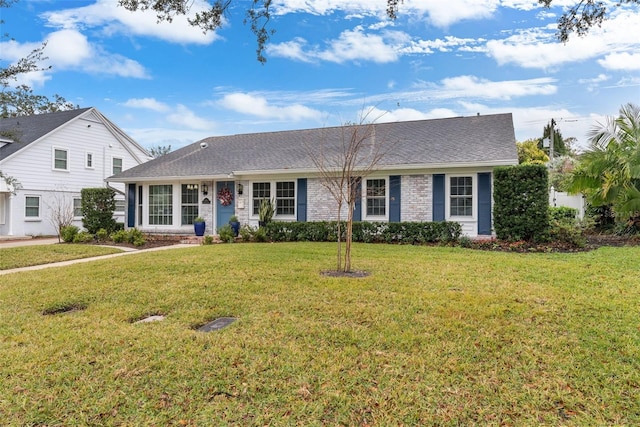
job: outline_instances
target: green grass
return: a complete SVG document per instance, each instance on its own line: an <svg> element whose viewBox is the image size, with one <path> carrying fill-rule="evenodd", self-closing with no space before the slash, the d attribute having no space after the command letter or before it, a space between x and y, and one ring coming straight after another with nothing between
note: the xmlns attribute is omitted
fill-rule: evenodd
<svg viewBox="0 0 640 427"><path fill-rule="evenodd" d="M333 268L335 244L282 244L215 245L148 253L55 269L3 276L0 285L0 417L3 425L240 425L381 425L560 425L591 426L640 424L640 247L608 248L578 254L524 254L483 252L456 248L374 245L354 245L354 268L370 271L371 277L356 279L322 277L319 271ZM235 316L239 320L219 332L199 333L194 328L221 316ZM166 314L165 321L142 324L131 323L150 314Z"/></svg>
<svg viewBox="0 0 640 427"><path fill-rule="evenodd" d="M0 248L0 270L4 270L58 262L76 259L92 257L122 252L122 249L91 245L71 244L55 244L53 245L40 245L5 248Z"/></svg>

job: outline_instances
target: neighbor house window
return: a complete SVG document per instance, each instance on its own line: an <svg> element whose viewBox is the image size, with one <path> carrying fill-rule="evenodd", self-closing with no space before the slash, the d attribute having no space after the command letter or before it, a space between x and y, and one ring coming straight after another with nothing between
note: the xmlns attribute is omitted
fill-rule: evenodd
<svg viewBox="0 0 640 427"><path fill-rule="evenodd" d="M259 215L260 207L262 200L269 199L271 198L271 187L270 182L254 182L252 186L252 197L253 215Z"/></svg>
<svg viewBox="0 0 640 427"><path fill-rule="evenodd" d="M276 198L275 215L286 216L291 216L295 215L295 182L291 181L286 182L276 182Z"/></svg>
<svg viewBox="0 0 640 427"><path fill-rule="evenodd" d="M112 157L112 174L114 175L122 172L123 168L123 159L114 157L113 159Z"/></svg>
<svg viewBox="0 0 640 427"><path fill-rule="evenodd" d="M382 217L386 216L386 179L366 179L366 216L377 216Z"/></svg>
<svg viewBox="0 0 640 427"><path fill-rule="evenodd" d="M115 202L115 208L114 212L117 213L124 213L126 208L126 205L125 200L121 199L116 199Z"/></svg>
<svg viewBox="0 0 640 427"><path fill-rule="evenodd" d="M25 217L33 219L40 218L40 196L25 196Z"/></svg>
<svg viewBox="0 0 640 427"><path fill-rule="evenodd" d="M86 153L86 160L85 167L89 169L93 169L94 168L93 163L93 154L91 153Z"/></svg>
<svg viewBox="0 0 640 427"><path fill-rule="evenodd" d="M66 149L54 148L53 168L57 170L68 170L68 152Z"/></svg>
<svg viewBox="0 0 640 427"><path fill-rule="evenodd" d="M181 189L181 225L188 225L193 224L194 219L198 216L198 197L199 188L198 184L182 184Z"/></svg>
<svg viewBox="0 0 640 427"><path fill-rule="evenodd" d="M143 225L143 188L142 186L138 186L138 225L141 226Z"/></svg>
<svg viewBox="0 0 640 427"><path fill-rule="evenodd" d="M173 221L173 190L172 185L149 185L149 225L172 225Z"/></svg>
<svg viewBox="0 0 640 427"><path fill-rule="evenodd" d="M450 216L472 216L473 212L473 180L471 176L462 176L460 177L450 177Z"/></svg>
<svg viewBox="0 0 640 427"><path fill-rule="evenodd" d="M73 213L74 217L82 217L82 202L81 198L74 198L73 201Z"/></svg>

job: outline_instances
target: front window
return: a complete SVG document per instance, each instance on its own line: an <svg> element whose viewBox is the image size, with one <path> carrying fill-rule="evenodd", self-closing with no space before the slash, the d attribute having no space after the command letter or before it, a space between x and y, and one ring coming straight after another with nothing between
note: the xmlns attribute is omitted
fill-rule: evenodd
<svg viewBox="0 0 640 427"><path fill-rule="evenodd" d="M471 176L465 176L463 177L450 177L450 216L472 216L473 210L473 180Z"/></svg>
<svg viewBox="0 0 640 427"><path fill-rule="evenodd" d="M366 179L366 216L377 216L384 217L386 214L386 179Z"/></svg>
<svg viewBox="0 0 640 427"><path fill-rule="evenodd" d="M181 221L182 225L189 225L193 224L193 220L198 216L198 190L199 192L198 184L182 184L181 189Z"/></svg>
<svg viewBox="0 0 640 427"><path fill-rule="evenodd" d="M270 183L268 182L257 182L253 184L252 199L253 215L259 215L260 207L262 200L269 199L271 198Z"/></svg>
<svg viewBox="0 0 640 427"><path fill-rule="evenodd" d="M81 198L74 198L73 201L73 213L74 217L82 217L82 207Z"/></svg>
<svg viewBox="0 0 640 427"><path fill-rule="evenodd" d="M54 151L54 169L61 170L68 170L68 154L67 150L55 148Z"/></svg>
<svg viewBox="0 0 640 427"><path fill-rule="evenodd" d="M287 182L276 182L276 205L275 214L283 216L291 216L295 215L295 182L291 181Z"/></svg>
<svg viewBox="0 0 640 427"><path fill-rule="evenodd" d="M40 218L40 196L26 196L25 201L25 218Z"/></svg>
<svg viewBox="0 0 640 427"><path fill-rule="evenodd" d="M123 159L121 158L115 158L115 156L112 160L112 174L117 174L123 171Z"/></svg>
<svg viewBox="0 0 640 427"><path fill-rule="evenodd" d="M173 190L172 185L149 185L149 225L172 225L173 221Z"/></svg>

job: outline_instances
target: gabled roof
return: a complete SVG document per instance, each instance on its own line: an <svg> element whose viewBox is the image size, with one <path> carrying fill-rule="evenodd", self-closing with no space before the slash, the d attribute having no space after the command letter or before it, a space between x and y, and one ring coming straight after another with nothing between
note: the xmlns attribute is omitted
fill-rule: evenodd
<svg viewBox="0 0 640 427"><path fill-rule="evenodd" d="M79 109L27 116L4 118L0 119L0 135L4 141L10 140L11 142L6 144L0 148L0 160L4 159L32 143L71 120L89 110L90 108Z"/></svg>
<svg viewBox="0 0 640 427"><path fill-rule="evenodd" d="M348 127L332 127L312 129L212 137L207 138L160 157L127 170L108 179L117 182L129 182L136 179L155 180L165 178L200 177L217 177L258 173L309 172L316 169L307 147L322 144L326 150L337 150L343 139L343 132ZM511 114L492 115L373 124L375 139L389 144L393 147L378 164L381 169L461 166L518 164L513 123Z"/></svg>
<svg viewBox="0 0 640 427"><path fill-rule="evenodd" d="M127 135L108 119L93 107L49 113L0 119L0 160L4 160L13 154L21 150L69 122L74 120L82 116L90 116L92 111L98 119L102 121L115 138L119 139L135 158L139 158L139 156L132 152L127 144L133 145L144 153L148 152ZM147 159L138 159L142 161Z"/></svg>

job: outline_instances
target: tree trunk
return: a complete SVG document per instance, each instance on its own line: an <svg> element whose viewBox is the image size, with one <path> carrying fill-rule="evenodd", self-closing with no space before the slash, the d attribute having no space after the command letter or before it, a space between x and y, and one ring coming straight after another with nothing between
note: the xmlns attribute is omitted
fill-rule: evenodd
<svg viewBox="0 0 640 427"><path fill-rule="evenodd" d="M341 234L341 210L342 202L338 202L337 228L337 267L336 271L342 271L342 257Z"/></svg>
<svg viewBox="0 0 640 427"><path fill-rule="evenodd" d="M346 228L345 251L345 255L344 272L351 272L351 257L352 237L353 215L353 207L351 203L349 203L349 209L347 220Z"/></svg>

